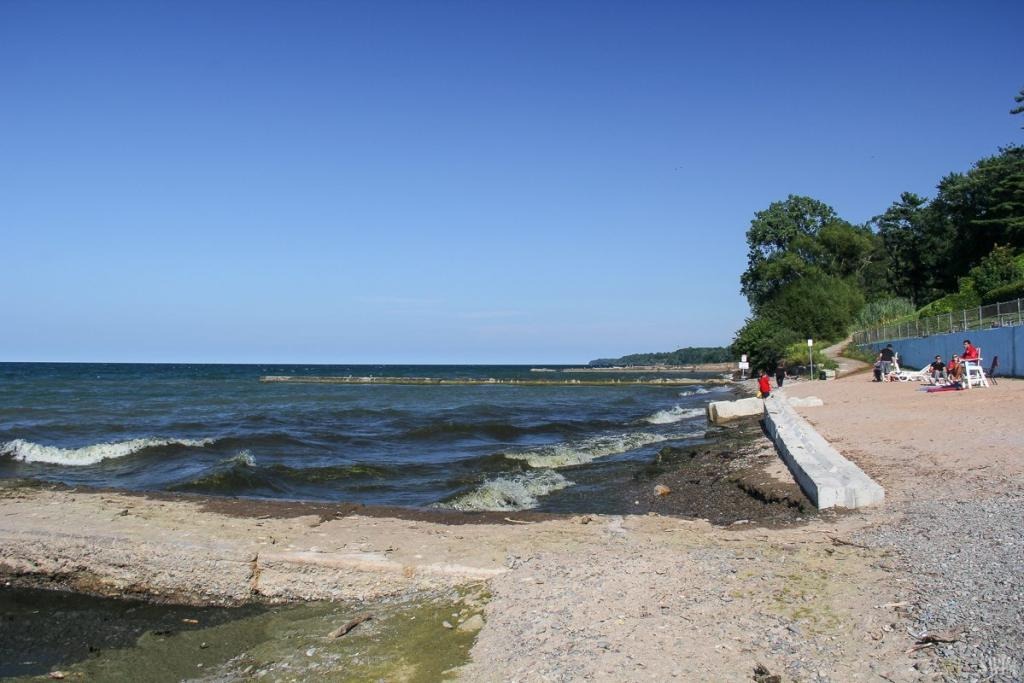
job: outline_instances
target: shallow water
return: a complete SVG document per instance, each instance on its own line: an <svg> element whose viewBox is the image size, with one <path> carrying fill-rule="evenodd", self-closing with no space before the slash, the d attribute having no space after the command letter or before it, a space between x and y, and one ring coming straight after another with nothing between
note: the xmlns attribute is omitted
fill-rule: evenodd
<svg viewBox="0 0 1024 683"><path fill-rule="evenodd" d="M361 605L322 602L293 605L208 608L156 605L130 600L96 598L71 593L6 588L0 589L0 678L19 680L61 671L67 680L168 682L186 680L242 681L264 676L268 679L347 681L375 680L440 681L443 672L466 662L475 633L443 627L446 620L454 626L483 606L467 606L455 592L411 601L382 601ZM328 634L360 614L373 616L343 637L333 638Z"/></svg>
<svg viewBox="0 0 1024 683"><path fill-rule="evenodd" d="M296 366L89 364L5 364L0 364L0 477L34 478L79 485L274 498L459 509L574 511L585 497L616 487L634 466L650 461L663 445L685 446L703 442L706 428L703 407L709 398L726 395L723 388L622 384L614 386L417 386L259 383L262 375L313 375L536 379L528 366ZM625 382L634 376L616 375Z"/></svg>

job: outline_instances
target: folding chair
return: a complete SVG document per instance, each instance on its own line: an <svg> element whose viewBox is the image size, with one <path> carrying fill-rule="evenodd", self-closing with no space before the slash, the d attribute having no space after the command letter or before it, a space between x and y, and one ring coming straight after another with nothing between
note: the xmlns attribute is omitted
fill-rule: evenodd
<svg viewBox="0 0 1024 683"><path fill-rule="evenodd" d="M994 355L992 362L988 371L987 376L992 385L997 385L997 382L995 378L996 371L999 365L999 357Z"/></svg>

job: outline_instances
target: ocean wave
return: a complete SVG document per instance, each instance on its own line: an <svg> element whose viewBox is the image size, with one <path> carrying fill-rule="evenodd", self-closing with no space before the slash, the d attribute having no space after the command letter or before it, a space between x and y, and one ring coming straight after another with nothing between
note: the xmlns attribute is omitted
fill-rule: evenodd
<svg viewBox="0 0 1024 683"><path fill-rule="evenodd" d="M170 486L168 490L230 494L248 492L256 490L268 490L278 493L291 492L294 485L318 485L347 480L390 479L413 468L398 469L362 464L356 464L306 468L297 468L278 463L261 466L247 449L233 456L196 477Z"/></svg>
<svg viewBox="0 0 1024 683"><path fill-rule="evenodd" d="M572 486L573 482L553 470L545 469L498 477L487 481L472 491L435 505L439 507L463 511L515 511L537 507L539 497Z"/></svg>
<svg viewBox="0 0 1024 683"><path fill-rule="evenodd" d="M480 436L496 440L509 441L525 435L558 433L576 433L613 426L615 424L604 420L595 420L591 421L570 421L544 422L533 424L515 424L502 421L466 422L448 421L436 422L406 431L401 437L408 440L442 440L454 437L463 437Z"/></svg>
<svg viewBox="0 0 1024 683"><path fill-rule="evenodd" d="M44 463L71 466L84 466L96 464L104 460L124 457L135 454L147 449L174 446L201 448L212 444L215 439L176 439L140 438L125 441L100 443L78 448L64 448L39 444L20 439L7 442L0 446L0 456L8 456L25 463Z"/></svg>
<svg viewBox="0 0 1024 683"><path fill-rule="evenodd" d="M676 406L671 409L659 411L645 418L645 421L651 424L669 424L678 422L686 419L700 416L705 414L705 408L684 408L680 406Z"/></svg>
<svg viewBox="0 0 1024 683"><path fill-rule="evenodd" d="M509 453L504 454L506 458L525 461L533 468L560 468L588 463L596 459L630 451L646 445L680 437L668 435L635 432L611 436L590 438L584 440L534 448L526 451Z"/></svg>
<svg viewBox="0 0 1024 683"><path fill-rule="evenodd" d="M711 393L709 390L703 387L699 387L695 389L683 391L679 393L679 397L687 397L697 395L702 395L706 394Z"/></svg>

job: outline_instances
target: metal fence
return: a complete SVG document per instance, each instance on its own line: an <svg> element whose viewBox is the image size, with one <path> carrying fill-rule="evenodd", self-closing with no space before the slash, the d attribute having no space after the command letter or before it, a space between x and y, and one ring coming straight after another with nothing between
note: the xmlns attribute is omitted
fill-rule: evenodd
<svg viewBox="0 0 1024 683"><path fill-rule="evenodd" d="M856 332L853 336L853 343L858 344L922 337L939 334L1024 325L1024 299L1018 299L1013 301L998 303L911 321L882 326Z"/></svg>

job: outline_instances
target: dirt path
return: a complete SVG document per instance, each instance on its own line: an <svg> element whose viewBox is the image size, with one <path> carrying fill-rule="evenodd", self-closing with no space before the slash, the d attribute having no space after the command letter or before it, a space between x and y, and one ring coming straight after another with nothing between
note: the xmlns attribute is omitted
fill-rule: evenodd
<svg viewBox="0 0 1024 683"><path fill-rule="evenodd" d="M852 336L837 343L825 348L823 352L827 357L835 361L838 365L837 374L840 377L844 377L867 370L871 366L861 361L843 356L842 354L852 341Z"/></svg>

